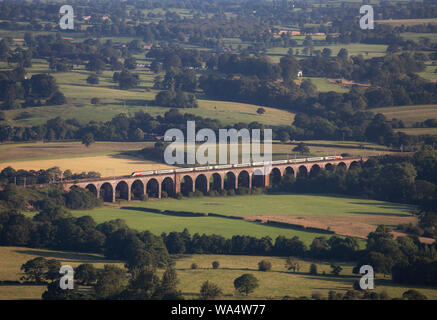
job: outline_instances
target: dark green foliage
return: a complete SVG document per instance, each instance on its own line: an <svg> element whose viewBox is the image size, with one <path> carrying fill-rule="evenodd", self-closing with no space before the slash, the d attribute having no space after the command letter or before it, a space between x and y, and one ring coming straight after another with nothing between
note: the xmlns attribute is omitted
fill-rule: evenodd
<svg viewBox="0 0 437 320"><path fill-rule="evenodd" d="M97 279L97 271L94 266L95 265L91 264L85 263L86 264L82 264L75 268L74 273L74 277L77 282L83 285L89 286L95 283Z"/></svg>
<svg viewBox="0 0 437 320"><path fill-rule="evenodd" d="M216 284L208 281L205 281L202 285L200 291L200 299L203 300L213 300L221 296L223 293L222 289Z"/></svg>
<svg viewBox="0 0 437 320"><path fill-rule="evenodd" d="M251 274L243 274L243 275L239 277L234 280L234 286L237 291L241 293L243 293L247 296L251 293L257 288L259 287L258 279L254 276Z"/></svg>
<svg viewBox="0 0 437 320"><path fill-rule="evenodd" d="M258 263L258 270L261 271L270 271L272 266L270 261L264 260L263 260Z"/></svg>
<svg viewBox="0 0 437 320"><path fill-rule="evenodd" d="M21 270L25 273L21 279L26 281L33 282L37 284L41 284L47 281L53 281L59 279L60 277L59 271L61 266L60 262L53 259L48 260L42 257L38 257L30 260L21 266Z"/></svg>
<svg viewBox="0 0 437 320"><path fill-rule="evenodd" d="M317 275L318 273L317 269L317 265L313 263L310 266L309 274L310 273L312 275Z"/></svg>
<svg viewBox="0 0 437 320"><path fill-rule="evenodd" d="M166 90L168 91L162 91L157 94L155 98L155 103L160 106L166 107L177 108L197 108L198 106L196 98L194 94L188 93L181 91Z"/></svg>
<svg viewBox="0 0 437 320"><path fill-rule="evenodd" d="M91 209L97 206L101 205L101 200L97 199L94 194L86 190L79 187L73 186L70 190L65 196L65 204L67 208L74 210Z"/></svg>

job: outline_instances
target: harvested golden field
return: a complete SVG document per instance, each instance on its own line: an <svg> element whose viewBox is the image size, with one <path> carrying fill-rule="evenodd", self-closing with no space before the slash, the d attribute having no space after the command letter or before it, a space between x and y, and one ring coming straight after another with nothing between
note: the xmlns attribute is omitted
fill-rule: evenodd
<svg viewBox="0 0 437 320"><path fill-rule="evenodd" d="M33 170L46 169L54 167L58 167L62 170L70 169L72 172L77 173L93 171L101 173L102 176L114 176L131 174L133 171L170 168L169 166L152 161L144 160L131 157L121 154L125 151L138 150L142 148L152 146L153 142L141 142L136 143L124 142L98 142L87 148L79 142L65 142L43 143L39 142L37 143L15 144L6 144L0 146L0 170L6 167L10 166L16 169Z"/></svg>
<svg viewBox="0 0 437 320"><path fill-rule="evenodd" d="M62 171L69 169L74 173L88 172L91 171L99 172L103 177L129 175L135 171L155 170L171 168L171 166L154 162L121 156L113 155L105 155L101 156L79 157L42 160L35 160L11 162L5 162L0 164L0 169L10 166L17 170L18 169L31 170L48 169L54 167L59 167Z"/></svg>

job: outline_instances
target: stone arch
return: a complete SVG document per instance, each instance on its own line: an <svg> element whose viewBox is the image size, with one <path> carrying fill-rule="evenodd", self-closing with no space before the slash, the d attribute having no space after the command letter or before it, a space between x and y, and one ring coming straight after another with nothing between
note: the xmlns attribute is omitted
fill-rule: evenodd
<svg viewBox="0 0 437 320"><path fill-rule="evenodd" d="M211 175L209 181L210 186L210 190L220 190L222 187L222 178L220 174L216 173L215 173Z"/></svg>
<svg viewBox="0 0 437 320"><path fill-rule="evenodd" d="M293 176L295 176L295 171L293 167L289 166L290 167L286 167L284 171L284 177L291 176L295 177Z"/></svg>
<svg viewBox="0 0 437 320"><path fill-rule="evenodd" d="M161 190L166 192L169 197L174 197L174 189L175 191L174 183L173 179L169 177L166 177L162 182L161 186L162 186Z"/></svg>
<svg viewBox="0 0 437 320"><path fill-rule="evenodd" d="M107 182L102 184L99 191L101 199L106 202L113 202L114 197L113 190L113 186L109 183Z"/></svg>
<svg viewBox="0 0 437 320"><path fill-rule="evenodd" d="M195 189L196 191L200 191L205 194L208 190L208 180L204 174L200 174L196 177L195 184Z"/></svg>
<svg viewBox="0 0 437 320"><path fill-rule="evenodd" d="M349 166L349 169L357 169L361 167L361 166L360 162L356 161L352 161Z"/></svg>
<svg viewBox="0 0 437 320"><path fill-rule="evenodd" d="M325 164L325 170L332 171L334 170L334 165L333 167L332 163L329 163Z"/></svg>
<svg viewBox="0 0 437 320"><path fill-rule="evenodd" d="M159 184L158 182L154 177L147 182L146 189L146 191L149 197L152 198L159 198Z"/></svg>
<svg viewBox="0 0 437 320"><path fill-rule="evenodd" d="M226 173L224 177L224 187L226 190L235 189L236 187L236 177L234 173L230 171Z"/></svg>
<svg viewBox="0 0 437 320"><path fill-rule="evenodd" d="M126 181L121 181L117 183L115 190L115 198L117 199L121 199L130 200L129 197L129 187Z"/></svg>
<svg viewBox="0 0 437 320"><path fill-rule="evenodd" d="M258 169L256 169L252 174L252 187L255 188L263 188L264 186L264 174L262 170Z"/></svg>
<svg viewBox="0 0 437 320"><path fill-rule="evenodd" d="M300 167L299 165L297 176L300 177L308 177L308 170L306 166L302 165Z"/></svg>
<svg viewBox="0 0 437 320"><path fill-rule="evenodd" d="M348 168L346 164L347 163L341 162L336 165L339 167L343 167L341 168L347 169Z"/></svg>
<svg viewBox="0 0 437 320"><path fill-rule="evenodd" d="M242 170L238 175L238 188L242 187L246 187L249 188L250 186L250 178L249 174L246 170Z"/></svg>
<svg viewBox="0 0 437 320"><path fill-rule="evenodd" d="M145 193L144 187L144 183L140 180L136 180L132 183L131 188L131 195L132 199L139 200L140 200Z"/></svg>
<svg viewBox="0 0 437 320"><path fill-rule="evenodd" d="M280 182L282 177L281 174L281 170L280 172L279 168L273 168L270 173L270 174L269 180L270 186L272 186L279 183Z"/></svg>
<svg viewBox="0 0 437 320"><path fill-rule="evenodd" d="M319 174L321 170L320 166L318 164L314 164L311 168L310 173L310 177L313 177Z"/></svg>
<svg viewBox="0 0 437 320"><path fill-rule="evenodd" d="M185 175L181 180L181 184L180 189L182 194L184 195L188 195L188 193L193 191L193 180L189 175Z"/></svg>
<svg viewBox="0 0 437 320"><path fill-rule="evenodd" d="M88 192L92 193L96 198L98 195L97 187L93 184L92 183L88 184L85 188Z"/></svg>

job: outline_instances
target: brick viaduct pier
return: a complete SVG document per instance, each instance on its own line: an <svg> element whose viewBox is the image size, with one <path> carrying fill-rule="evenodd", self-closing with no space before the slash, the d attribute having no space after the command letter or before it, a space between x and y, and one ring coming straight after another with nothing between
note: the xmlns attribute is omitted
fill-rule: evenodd
<svg viewBox="0 0 437 320"><path fill-rule="evenodd" d="M88 179L76 181L64 181L64 187L67 191L73 186L84 188L91 192L97 197L109 202L114 202L118 199L132 200L139 199L146 194L150 197L160 198L165 190L168 196L173 196L180 192L184 194L197 191L206 192L210 190L235 189L242 187L252 188L259 187L267 187L272 183L280 181L286 175L298 176L303 175L312 175L323 169L329 170L335 166L342 166L347 169L365 162L368 158L358 157L348 157L346 158L314 161L306 160L294 163L293 160L273 161L270 166L251 164L227 167L216 166L212 169L200 170L195 170L188 172L178 172L178 170L164 170L151 174L139 176L124 176L109 178Z"/></svg>

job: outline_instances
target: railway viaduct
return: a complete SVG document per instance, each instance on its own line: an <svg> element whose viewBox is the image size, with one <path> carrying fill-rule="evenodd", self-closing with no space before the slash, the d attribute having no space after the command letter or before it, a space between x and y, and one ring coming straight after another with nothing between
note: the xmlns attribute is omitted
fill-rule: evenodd
<svg viewBox="0 0 437 320"><path fill-rule="evenodd" d="M253 165L244 167L185 172L180 172L142 176L125 176L109 178L87 179L76 181L64 181L64 189L68 190L73 186L84 188L91 192L97 197L109 202L114 202L118 199L132 200L139 199L146 194L150 197L161 198L164 191L171 197L180 192L184 194L198 190L205 193L212 189L216 190L229 189L237 189L241 187L253 188L258 187L267 187L272 183L280 181L286 175L298 176L303 175L312 175L324 169L329 170L336 166L342 166L347 169L365 162L369 158L357 157L349 157L336 160L328 160L294 163L278 164L267 167L261 165L257 166Z"/></svg>

